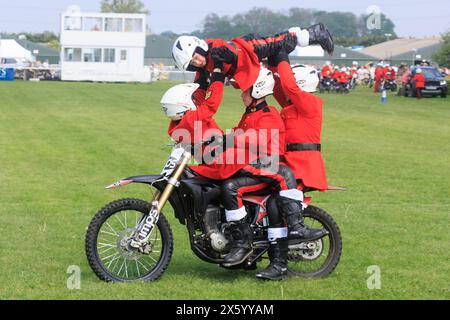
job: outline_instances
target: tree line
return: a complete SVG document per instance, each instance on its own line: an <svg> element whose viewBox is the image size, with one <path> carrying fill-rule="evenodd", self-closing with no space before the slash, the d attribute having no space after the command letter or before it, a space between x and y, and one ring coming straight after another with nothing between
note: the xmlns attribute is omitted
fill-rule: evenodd
<svg viewBox="0 0 450 320"><path fill-rule="evenodd" d="M330 30L334 37L337 44L345 46L360 45L370 45L386 41L387 38L392 39L396 38L395 30L395 24L383 14L380 15L380 28L371 30L367 26L368 15L356 15L350 12L330 12L312 9L292 8L284 12L275 12L265 8L254 8L247 12L230 16L220 16L216 14L208 14L203 21L202 28L193 32L192 34L204 38L219 38L230 39L243 34L250 33L257 33L263 35L273 34L281 31L286 30L290 27L297 26L305 27L320 22L324 23Z"/></svg>
<svg viewBox="0 0 450 320"><path fill-rule="evenodd" d="M329 12L315 9L293 8L286 11L275 12L268 9L255 7L247 12L229 16L220 16L214 13L206 15L202 23L202 28L189 34L203 38L217 38L230 39L248 33L257 33L263 35L273 34L295 26L305 27L320 22L324 23L330 30L334 37L336 44L346 47L357 45L369 46L389 40L397 38L394 22L383 14L380 15L379 28L369 29L367 22L369 16L364 14L359 15L349 12ZM150 14L150 12L140 0L100 0L101 12L130 13L139 13ZM22 33L29 41L46 44L54 48L59 48L59 36L52 32L47 31L40 33ZM433 56L439 64L450 66L450 31L443 35L444 47ZM164 31L161 35L174 39L180 35L171 31ZM19 33L5 34L0 36L18 38Z"/></svg>

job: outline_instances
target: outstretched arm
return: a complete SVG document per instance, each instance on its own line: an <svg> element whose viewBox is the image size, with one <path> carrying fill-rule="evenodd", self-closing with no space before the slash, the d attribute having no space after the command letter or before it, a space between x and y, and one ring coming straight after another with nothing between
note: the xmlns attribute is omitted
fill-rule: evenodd
<svg viewBox="0 0 450 320"><path fill-rule="evenodd" d="M318 103L322 104L322 101L317 97L309 93L302 91L297 84L291 67L287 61L283 60L278 65L278 72L280 76L281 85L284 91L287 95L291 101L296 107L300 115L307 117L314 117L319 111L317 107Z"/></svg>
<svg viewBox="0 0 450 320"><path fill-rule="evenodd" d="M219 72L213 72L210 78L210 84L206 91L203 102L197 106L196 115L196 119L201 121L211 119L217 111L221 102L223 96L223 92L225 76Z"/></svg>
<svg viewBox="0 0 450 320"><path fill-rule="evenodd" d="M194 102L196 105L200 105L204 100L205 99L206 91L208 88L208 81L209 73L204 69L205 70L200 70L196 72L194 83L195 83L199 84L199 88L194 92L193 97Z"/></svg>

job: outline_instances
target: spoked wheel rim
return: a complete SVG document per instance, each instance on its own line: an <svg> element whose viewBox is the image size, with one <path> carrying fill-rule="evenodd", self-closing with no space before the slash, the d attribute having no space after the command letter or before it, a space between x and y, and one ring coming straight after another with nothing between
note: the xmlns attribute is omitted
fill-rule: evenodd
<svg viewBox="0 0 450 320"><path fill-rule="evenodd" d="M304 223L310 228L317 229L321 229L323 228L328 231L328 234L321 238L315 241L303 242L299 244L289 245L288 258L288 266L290 275L294 276L311 277L318 276L327 266L330 261L333 257L335 249L334 243L333 234L329 226L313 217L305 216L304 219Z"/></svg>
<svg viewBox="0 0 450 320"><path fill-rule="evenodd" d="M96 245L97 256L101 266L106 272L115 278L125 281L131 281L142 278L151 273L157 266L162 254L164 243L159 229L156 224L148 242L150 250L149 254L144 254L131 249L129 246L129 239L133 233L137 225L143 216L142 212L134 210L123 210L115 213L106 219L101 226L99 230Z"/></svg>

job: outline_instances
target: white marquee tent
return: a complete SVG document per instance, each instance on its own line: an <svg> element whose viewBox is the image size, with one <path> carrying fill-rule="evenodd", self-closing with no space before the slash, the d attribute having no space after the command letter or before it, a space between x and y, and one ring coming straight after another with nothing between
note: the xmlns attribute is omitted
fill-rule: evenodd
<svg viewBox="0 0 450 320"><path fill-rule="evenodd" d="M0 41L0 58L14 58L20 61L34 61L35 59L31 51L28 50L23 47L13 39L3 39L1 40Z"/></svg>

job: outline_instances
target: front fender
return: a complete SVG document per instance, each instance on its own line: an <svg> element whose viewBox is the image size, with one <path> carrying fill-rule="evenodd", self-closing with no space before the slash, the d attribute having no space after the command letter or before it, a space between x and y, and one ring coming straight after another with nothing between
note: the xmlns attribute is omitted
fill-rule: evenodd
<svg viewBox="0 0 450 320"><path fill-rule="evenodd" d="M158 191L163 192L167 184L167 180L163 179L163 175L142 175L138 176L134 176L119 180L108 186L105 188L108 189L116 188L132 183L141 183L145 184L150 185L157 189ZM184 225L187 213L186 208L182 201L183 197L180 193L180 191L177 187L169 199L169 204L173 207L175 215L179 222Z"/></svg>
<svg viewBox="0 0 450 320"><path fill-rule="evenodd" d="M151 185L152 184L163 177L162 175L142 175L138 176L134 176L119 180L110 185L107 186L106 189L110 189L119 187L132 183L142 183Z"/></svg>

